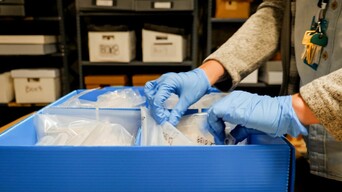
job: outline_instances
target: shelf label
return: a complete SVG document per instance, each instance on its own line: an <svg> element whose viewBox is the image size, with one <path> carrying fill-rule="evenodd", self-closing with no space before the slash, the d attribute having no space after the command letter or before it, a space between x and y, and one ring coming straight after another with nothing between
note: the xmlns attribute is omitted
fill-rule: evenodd
<svg viewBox="0 0 342 192"><path fill-rule="evenodd" d="M96 0L96 5L99 6L113 6L113 0Z"/></svg>
<svg viewBox="0 0 342 192"><path fill-rule="evenodd" d="M170 2L154 2L153 7L153 8L160 9L168 9L172 8L172 3Z"/></svg>

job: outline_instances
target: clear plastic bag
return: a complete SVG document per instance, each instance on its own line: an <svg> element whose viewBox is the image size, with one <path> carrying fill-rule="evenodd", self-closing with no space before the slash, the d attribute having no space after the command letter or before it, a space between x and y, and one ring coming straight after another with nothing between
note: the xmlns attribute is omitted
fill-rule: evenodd
<svg viewBox="0 0 342 192"><path fill-rule="evenodd" d="M141 145L144 146L162 146L191 145L196 145L196 144L192 142L182 133L176 128L170 124L171 123L166 122L162 125L157 124L150 114L149 110L145 107L141 107L141 118L142 122L141 133Z"/></svg>
<svg viewBox="0 0 342 192"><path fill-rule="evenodd" d="M215 92L204 95L199 101L198 101L189 107L189 109L199 109L201 113L201 109L206 109L208 108L215 102L226 96L227 96L228 93ZM177 95L175 94L171 94L171 95L165 102L164 106L169 109L171 109L175 106L179 99Z"/></svg>
<svg viewBox="0 0 342 192"><path fill-rule="evenodd" d="M41 114L37 114L35 121L37 132L37 141L36 145L52 145L91 146L111 146L115 145L120 146L126 146L131 145L134 141L134 137L122 126L118 124L109 123L91 119L87 119L78 117L67 116L61 115Z"/></svg>
<svg viewBox="0 0 342 192"><path fill-rule="evenodd" d="M215 144L214 137L209 133L208 128L207 117L207 113L194 113L196 114L187 115L183 116L177 126L177 129L181 132L194 143L198 144L199 145L213 145Z"/></svg>
<svg viewBox="0 0 342 192"><path fill-rule="evenodd" d="M146 98L139 93L138 91L131 88L125 88L113 90L104 88L105 89L94 89L86 90L72 97L65 102L58 106L61 107L70 107L93 108L132 108L137 107L144 106L146 102Z"/></svg>

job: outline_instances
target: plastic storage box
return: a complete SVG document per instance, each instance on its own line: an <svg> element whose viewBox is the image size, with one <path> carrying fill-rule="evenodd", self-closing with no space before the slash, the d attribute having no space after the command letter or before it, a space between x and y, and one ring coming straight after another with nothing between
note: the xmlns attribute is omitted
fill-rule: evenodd
<svg viewBox="0 0 342 192"><path fill-rule="evenodd" d="M266 135L252 135L248 140L248 145L196 146L165 146L89 147L51 146L34 146L37 141L33 115L27 119L12 127L0 135L0 181L1 191L74 191L186 191L206 192L229 191L293 191L295 154L293 146L283 138L272 138ZM107 118L110 110L113 121L125 121L126 124L139 126L139 109L100 109L98 118ZM77 90L67 95L38 112L48 111L52 114L64 109L54 107L83 90ZM66 110L65 114L72 115L80 109ZM91 114L96 113L96 109L85 109Z"/></svg>

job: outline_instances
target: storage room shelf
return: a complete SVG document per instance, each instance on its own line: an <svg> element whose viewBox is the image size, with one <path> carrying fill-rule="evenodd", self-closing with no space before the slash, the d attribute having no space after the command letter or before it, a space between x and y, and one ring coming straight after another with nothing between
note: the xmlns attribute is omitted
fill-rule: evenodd
<svg viewBox="0 0 342 192"><path fill-rule="evenodd" d="M129 78L137 74L160 74L168 72L178 72L191 70L197 66L201 57L199 51L200 46L199 41L199 36L203 31L200 25L201 18L205 17L202 13L199 8L205 0L187 1L192 3L190 8L181 10L173 9L173 6L169 9L153 10L149 6L142 10L135 7L120 7L120 3L113 5L113 7L106 7L96 6L94 1L88 1L76 0L76 13L78 46L78 53L80 77L80 87L85 88L84 77L90 75L125 75ZM89 32L99 31L106 32L115 32L115 30L109 30L104 27L127 27L126 32L134 32L135 55L129 59L120 59L116 62L114 58L112 61L101 62L101 59L93 60L97 47L93 46L89 50L90 43L94 43L94 38L89 41ZM166 60L161 61L157 61L146 59L146 52L144 57L143 38L143 29L149 29L155 32L159 32L182 36L186 39L186 43L184 62L179 59L179 54L176 55L177 59L170 59L170 62ZM178 43L179 41L170 45L177 46L177 50L181 49ZM151 3L155 1L147 1L145 3ZM150 40L145 42L153 41L152 35ZM122 39L119 45L123 46ZM180 1L174 2L171 0L172 3L179 3Z"/></svg>
<svg viewBox="0 0 342 192"><path fill-rule="evenodd" d="M82 61L82 65L89 66L128 66L132 67L137 66L149 66L153 67L160 66L168 66L172 67L187 66L191 67L193 64L193 62L191 61L185 61L180 63L176 62L151 62L133 61L128 63L120 62L96 62Z"/></svg>
<svg viewBox="0 0 342 192"><path fill-rule="evenodd" d="M231 18L211 18L211 22L214 23L244 23L247 19Z"/></svg>

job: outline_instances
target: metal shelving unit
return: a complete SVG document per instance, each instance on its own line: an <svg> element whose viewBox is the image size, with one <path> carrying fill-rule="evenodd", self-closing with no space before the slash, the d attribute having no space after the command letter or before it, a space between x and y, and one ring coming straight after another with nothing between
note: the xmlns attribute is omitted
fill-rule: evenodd
<svg viewBox="0 0 342 192"><path fill-rule="evenodd" d="M193 0L193 10L169 10L165 9L148 11L120 9L120 7L97 7L94 5L92 6L96 8L84 8L76 2L77 12L76 16L77 26L78 54L80 81L81 88L85 87L83 78L87 75L105 75L124 74L129 77L135 74L145 74L160 73L160 74L172 71L175 72L187 71L197 67L200 59L199 52L199 45L200 15L199 6L202 0ZM136 57L130 62L93 62L89 61L88 39L88 27L91 25L123 25L128 26L134 30L136 38ZM183 62L142 62L142 42L141 31L145 23L184 29L187 40L187 56ZM151 0L151 2L146 1L146 3L151 3L155 0Z"/></svg>
<svg viewBox="0 0 342 192"><path fill-rule="evenodd" d="M58 37L57 46L56 44L57 50L55 53L40 55L0 55L0 62L4 64L0 66L0 73L22 68L30 69L39 68L56 68L60 69L61 75L61 95L68 93L75 87L78 87L78 78L76 77L76 81L72 79L79 75L77 71L71 69L71 66L76 63L77 59L76 42L76 36L75 17L74 0L25 0L24 6L25 8L25 16L8 16L4 15L0 16L0 35L53 35ZM2 103L0 106L0 116L5 117L0 120L1 126L30 112L35 111L46 105L42 104L19 104L14 101L7 103Z"/></svg>

